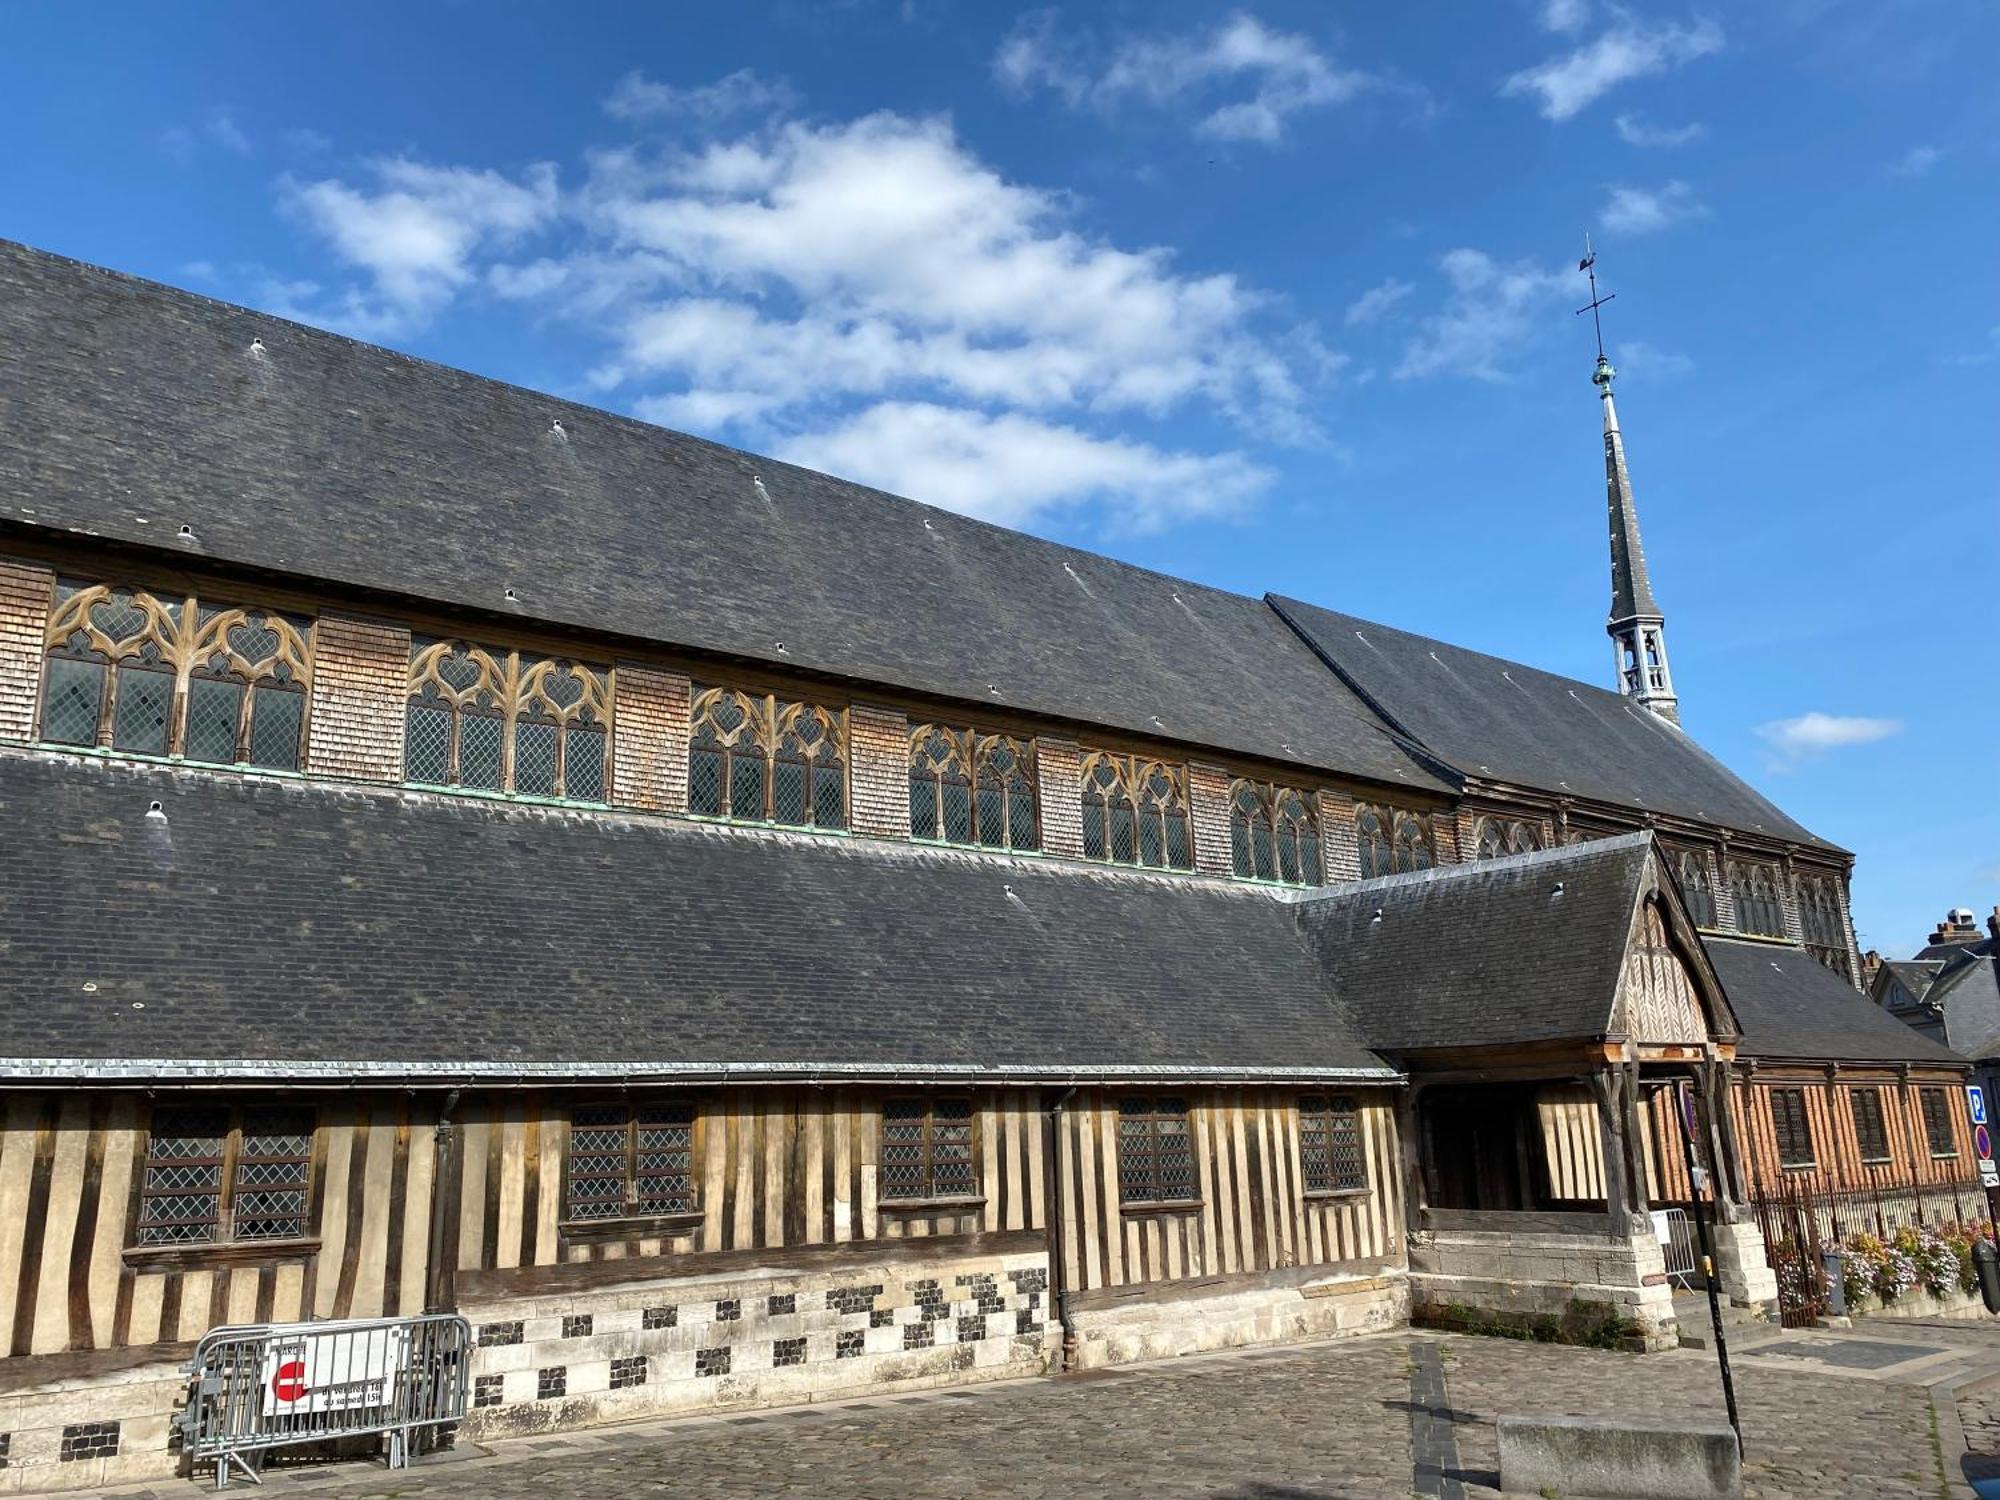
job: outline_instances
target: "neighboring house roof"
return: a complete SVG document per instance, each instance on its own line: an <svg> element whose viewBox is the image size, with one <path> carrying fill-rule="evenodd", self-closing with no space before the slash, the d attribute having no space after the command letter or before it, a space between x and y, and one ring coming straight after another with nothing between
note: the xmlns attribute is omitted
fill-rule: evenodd
<svg viewBox="0 0 2000 1500"><path fill-rule="evenodd" d="M1669 814L1823 849L1834 848L1793 821L1679 729L1615 692L1287 598L1271 596L1270 602L1365 699L1417 742L1464 775L1606 802L1636 811Z"/></svg>
<svg viewBox="0 0 2000 1500"><path fill-rule="evenodd" d="M2000 958L1987 954L1975 954L1955 965L1947 963L1925 1000L1942 1012L1947 1037L1955 1049L1983 1060L2000 1056Z"/></svg>
<svg viewBox="0 0 2000 1500"><path fill-rule="evenodd" d="M1885 960L1881 966L1882 979L1878 979L1875 986L1877 990L1888 989L1892 984L1899 987L1911 1004L1925 1003L1930 987L1944 967L1940 960Z"/></svg>
<svg viewBox="0 0 2000 1500"><path fill-rule="evenodd" d="M2000 940L1988 938L1971 942L1949 943L1938 943L1927 945L1915 956L1915 960L1942 960L1948 963L1956 959L2000 956Z"/></svg>
<svg viewBox="0 0 2000 1500"><path fill-rule="evenodd" d="M816 473L0 240L0 521L140 543L288 575L822 673L1438 791L1452 785L1399 747L1390 731L1260 600L1202 587Z"/></svg>
<svg viewBox="0 0 2000 1500"><path fill-rule="evenodd" d="M722 828L691 822L27 752L1 752L0 1003L8 1017L0 1076L144 1072L283 1076L592 1075L775 1077L912 1076L1212 1078L1394 1076L1331 1003L1320 967L1297 938L1292 908L1262 888L879 841Z"/></svg>
<svg viewBox="0 0 2000 1500"><path fill-rule="evenodd" d="M1800 947L1707 936L1702 940L1743 1030L1738 1055L1773 1060L1803 1060L1962 1063L1963 1057L1917 1033L1819 964Z"/></svg>
<svg viewBox="0 0 2000 1500"><path fill-rule="evenodd" d="M1371 1044L1391 1054L1432 1049L1597 1038L1610 1033L1621 972L1653 845L1651 834L1638 833L1547 851L1386 877L1303 895L1295 904L1301 931L1324 964L1339 1000Z"/></svg>

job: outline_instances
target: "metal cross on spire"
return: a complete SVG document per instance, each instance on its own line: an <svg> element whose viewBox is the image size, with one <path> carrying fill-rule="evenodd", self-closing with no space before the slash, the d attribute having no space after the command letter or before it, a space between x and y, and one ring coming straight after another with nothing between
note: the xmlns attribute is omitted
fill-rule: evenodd
<svg viewBox="0 0 2000 1500"><path fill-rule="evenodd" d="M1606 362L1599 309L1615 297L1615 293L1599 296L1594 269L1597 258L1586 233L1586 253L1579 263L1578 269L1588 276L1592 299L1585 307L1575 310L1578 316L1587 311L1592 314L1596 337L1598 363L1603 366Z"/></svg>

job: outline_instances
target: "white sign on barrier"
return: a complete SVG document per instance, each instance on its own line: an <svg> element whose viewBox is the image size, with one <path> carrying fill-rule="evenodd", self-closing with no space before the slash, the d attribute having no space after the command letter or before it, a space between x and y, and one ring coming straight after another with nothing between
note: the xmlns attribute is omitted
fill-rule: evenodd
<svg viewBox="0 0 2000 1500"><path fill-rule="evenodd" d="M390 1400L397 1375L409 1365L410 1331L407 1325L342 1332L306 1333L274 1341L265 1349L262 1372L262 1411L267 1417L349 1410L383 1406Z"/></svg>

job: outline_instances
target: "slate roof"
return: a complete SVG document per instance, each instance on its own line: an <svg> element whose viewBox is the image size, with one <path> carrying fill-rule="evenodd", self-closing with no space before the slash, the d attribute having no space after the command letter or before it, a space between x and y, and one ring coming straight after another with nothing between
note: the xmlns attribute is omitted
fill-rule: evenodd
<svg viewBox="0 0 2000 1500"><path fill-rule="evenodd" d="M1742 1028L1739 1055L1766 1059L1962 1063L1964 1059L1894 1018L1823 967L1799 947L1705 936L1703 942Z"/></svg>
<svg viewBox="0 0 2000 1500"><path fill-rule="evenodd" d="M1595 1038L1607 1034L1632 920L1652 846L1651 834L1639 833L1548 851L1381 878L1304 896L1295 903L1299 925L1360 1032L1384 1053Z"/></svg>
<svg viewBox="0 0 2000 1500"><path fill-rule="evenodd" d="M1636 810L1670 814L1826 850L1834 848L1792 820L1681 731L1613 691L1287 598L1269 595L1271 603L1367 701L1434 755L1468 776L1593 799Z"/></svg>
<svg viewBox="0 0 2000 1500"><path fill-rule="evenodd" d="M1258 888L860 840L720 828L682 820L627 818L467 798L21 752L0 752L0 1005L7 1017L0 1077L53 1058L57 1076L124 1059L120 1072L242 1072L244 1061L291 1076L670 1072L759 1076L984 1073L988 1076L1393 1076L1331 1004L1320 968L1297 938L1291 907Z"/></svg>
<svg viewBox="0 0 2000 1500"><path fill-rule="evenodd" d="M1885 960L1882 967L1899 980L1912 998L1921 1003L1926 1000L1928 990L1945 966L1942 960Z"/></svg>
<svg viewBox="0 0 2000 1500"><path fill-rule="evenodd" d="M814 671L1434 790L1447 790L1261 601L1166 577L813 472L0 240L0 519L173 549L184 523L201 557L387 593Z"/></svg>

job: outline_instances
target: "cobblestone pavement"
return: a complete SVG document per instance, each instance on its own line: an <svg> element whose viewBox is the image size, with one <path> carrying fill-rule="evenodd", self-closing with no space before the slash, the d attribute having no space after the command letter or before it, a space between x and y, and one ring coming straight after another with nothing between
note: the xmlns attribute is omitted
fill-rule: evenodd
<svg viewBox="0 0 2000 1500"><path fill-rule="evenodd" d="M1494 1496L1498 1480L1494 1417L1501 1413L1723 1417L1713 1355L1692 1349L1655 1357L1408 1332L1313 1345L1196 1358L1082 1376L970 1388L498 1443L487 1457L437 1456L406 1475L341 1468L270 1475L266 1491L427 1500L520 1500L551 1495L812 1496L819 1500L855 1497L1075 1496L1122 1492L1232 1500L1319 1500L1324 1497ZM1784 1338L1747 1338L1737 1380L1747 1439L1746 1494L1766 1500L1949 1495L1934 1434L1928 1386L1949 1376L2000 1370L2000 1330L1908 1327L1887 1336L1926 1348L1905 1376L1880 1361L1839 1370L1771 1352ZM1962 1395L1957 1407L1969 1418L2000 1417L2000 1396ZM157 1487L159 1495L191 1494L179 1485ZM1956 1480L1959 1454L1945 1455Z"/></svg>

